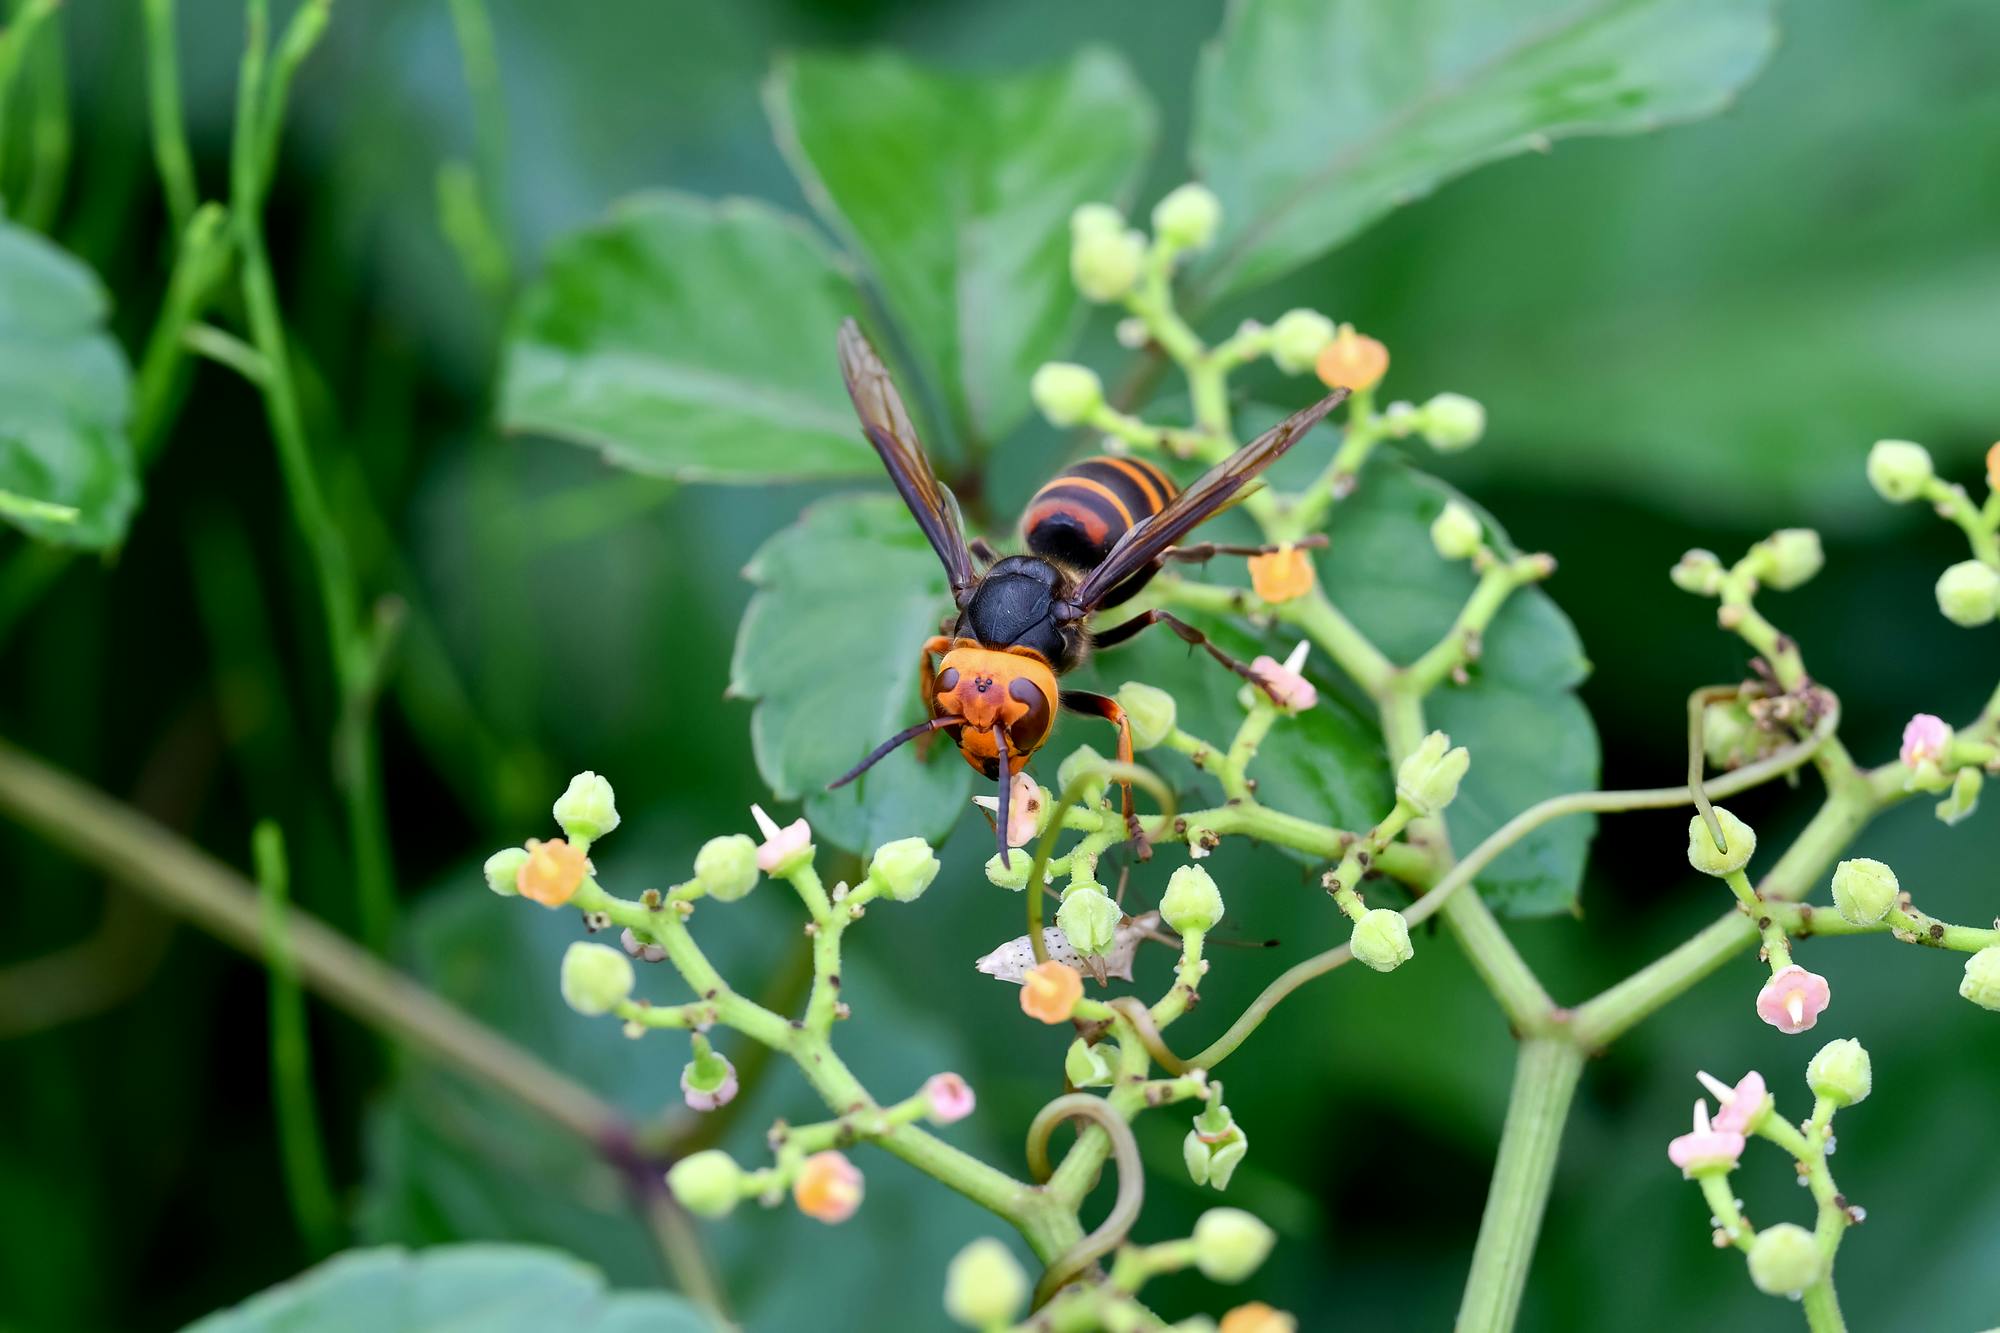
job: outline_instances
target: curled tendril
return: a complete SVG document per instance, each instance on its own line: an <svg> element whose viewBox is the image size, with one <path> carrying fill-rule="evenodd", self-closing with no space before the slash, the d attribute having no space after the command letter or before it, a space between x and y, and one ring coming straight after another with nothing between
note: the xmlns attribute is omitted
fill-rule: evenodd
<svg viewBox="0 0 2000 1333"><path fill-rule="evenodd" d="M1108 1006L1126 1020L1153 1060L1170 1073L1177 1076L1185 1074L1191 1066L1173 1053L1153 1019L1150 1009L1138 998L1131 996L1121 996L1108 1001Z"/></svg>
<svg viewBox="0 0 2000 1333"><path fill-rule="evenodd" d="M1163 819L1169 825L1178 810L1172 791L1158 775L1135 764L1113 761L1102 761L1088 767L1073 778L1062 793L1036 846L1029 870L1027 884L1027 937L1037 963L1047 962L1048 954L1043 935L1042 885L1044 872L1063 827L1064 817L1069 809L1080 805L1083 791L1098 781L1131 783L1142 787L1160 803Z"/></svg>
<svg viewBox="0 0 2000 1333"><path fill-rule="evenodd" d="M1035 1288L1034 1307L1039 1309L1065 1285L1122 1242L1137 1219L1143 1203L1144 1180L1138 1147L1128 1123L1101 1098L1081 1092L1060 1096L1044 1106L1030 1125L1027 1140L1027 1160L1037 1182L1045 1183L1052 1174L1047 1145L1055 1126L1070 1117L1093 1121L1108 1134L1117 1168L1117 1194L1111 1210L1095 1230L1052 1258Z"/></svg>

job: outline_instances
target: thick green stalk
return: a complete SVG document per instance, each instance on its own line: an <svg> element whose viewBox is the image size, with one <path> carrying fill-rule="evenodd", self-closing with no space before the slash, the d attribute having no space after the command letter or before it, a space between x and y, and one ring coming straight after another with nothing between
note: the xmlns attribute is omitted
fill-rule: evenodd
<svg viewBox="0 0 2000 1333"><path fill-rule="evenodd" d="M147 80L154 157L168 204L169 216L176 232L184 234L199 199L182 114L175 21L174 0L143 0L142 8L146 34Z"/></svg>

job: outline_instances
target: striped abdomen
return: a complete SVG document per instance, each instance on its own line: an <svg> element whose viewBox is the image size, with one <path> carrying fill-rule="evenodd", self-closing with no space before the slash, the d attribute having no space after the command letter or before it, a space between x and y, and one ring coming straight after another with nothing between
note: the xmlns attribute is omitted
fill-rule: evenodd
<svg viewBox="0 0 2000 1333"><path fill-rule="evenodd" d="M1033 553L1080 571L1097 566L1132 525L1161 510L1178 491L1172 481L1153 463L1133 457L1100 456L1086 459L1064 470L1034 494L1021 521L1025 543Z"/></svg>

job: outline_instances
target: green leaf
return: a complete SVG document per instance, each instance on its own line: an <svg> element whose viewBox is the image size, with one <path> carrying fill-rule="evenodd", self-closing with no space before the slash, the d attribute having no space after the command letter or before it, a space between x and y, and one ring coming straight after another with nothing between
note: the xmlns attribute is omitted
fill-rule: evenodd
<svg viewBox="0 0 2000 1333"><path fill-rule="evenodd" d="M653 194L627 200L604 221L554 244L542 275L523 295L507 340L499 417L509 430L544 434L599 449L610 463L642 473L694 480L753 483L782 478L867 475L880 467L861 435L838 372L834 338L840 322L860 309L856 289L841 263L798 220L749 200L711 202L675 194Z"/></svg>
<svg viewBox="0 0 2000 1333"><path fill-rule="evenodd" d="M882 741L926 716L916 689L920 649L952 607L949 589L939 561L899 500L891 496L852 496L819 503L760 548L745 573L758 587L741 623L732 666L730 693L757 700L751 731L759 770L781 800L803 799L817 839L860 852L907 835L939 840L967 808L973 772L944 737L933 745L929 763L920 762L914 745L905 746L839 792L824 789Z"/></svg>
<svg viewBox="0 0 2000 1333"><path fill-rule="evenodd" d="M126 431L130 402L130 371L121 350L104 330L109 301L94 272L41 236L0 219L0 518L43 542L99 550L122 540L140 495L134 456Z"/></svg>
<svg viewBox="0 0 2000 1333"><path fill-rule="evenodd" d="M1225 232L1203 271L1205 288L1236 292L1272 280L1354 235L1385 213L1480 165L1573 135L1638 133L1716 113L1757 72L1776 42L1772 0L1416 0L1394 5L1318 0L1238 0L1200 64L1191 151L1197 170L1224 200Z"/></svg>
<svg viewBox="0 0 2000 1333"><path fill-rule="evenodd" d="M527 1246L468 1244L439 1247L415 1253L396 1247L353 1250L341 1254L241 1304L188 1326L199 1333L445 1333L449 1330L478 1329L485 1333L534 1333L557 1328L576 1333L706 1333L717 1326L697 1308L678 1296L654 1292L607 1292L599 1271L560 1252Z"/></svg>
<svg viewBox="0 0 2000 1333"><path fill-rule="evenodd" d="M1149 99L1119 56L1088 47L1060 65L1008 78L937 74L893 54L800 56L780 62L766 88L766 99L780 144L819 214L860 256L960 440L996 440L1024 415L1032 370L1066 350L1079 324L1080 300L1068 278L1068 216L1079 203L1128 201L1153 145L1156 117Z"/></svg>

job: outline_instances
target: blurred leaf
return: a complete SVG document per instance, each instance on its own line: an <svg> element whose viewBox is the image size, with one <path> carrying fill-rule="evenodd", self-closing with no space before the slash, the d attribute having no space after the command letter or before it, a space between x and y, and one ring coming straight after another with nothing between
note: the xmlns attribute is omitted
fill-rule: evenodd
<svg viewBox="0 0 2000 1333"><path fill-rule="evenodd" d="M1205 270L1205 285L1226 293L1268 282L1356 234L1380 216L1478 165L1576 134L1632 134L1715 113L1755 73L1776 42L1771 0L1531 0L1431 0L1393 5L1295 0L1238 0L1199 69L1191 153L1196 169L1224 200L1226 230Z"/></svg>
<svg viewBox="0 0 2000 1333"><path fill-rule="evenodd" d="M699 1309L678 1296L662 1293L606 1293L601 1273L588 1265L556 1251L521 1246L468 1244L435 1248L416 1253L393 1247L347 1251L232 1309L190 1325L200 1333L439 1333L476 1327L486 1333L521 1333L558 1328L581 1333L702 1333L716 1326Z"/></svg>
<svg viewBox="0 0 2000 1333"><path fill-rule="evenodd" d="M103 330L110 303L97 277L83 264L37 234L0 219L0 491L29 504L0 504L0 518L43 541L95 550L121 541L140 496L132 449L125 432L130 400L130 372L121 349ZM78 512L72 517L54 517L44 506L66 506Z"/></svg>
<svg viewBox="0 0 2000 1333"><path fill-rule="evenodd" d="M838 372L833 338L841 320L858 312L858 294L840 262L797 220L750 200L711 202L663 192L627 200L604 221L552 245L543 275L522 296L507 343L499 417L508 429L549 435L598 449L615 465L654 475L724 482L868 474L879 466L857 427Z"/></svg>
<svg viewBox="0 0 2000 1333"><path fill-rule="evenodd" d="M1127 202L1152 149L1156 117L1150 101L1119 55L1092 46L1059 66L1005 78L936 74L893 54L797 57L780 62L765 91L778 139L818 212L864 259L929 385L942 396L960 440L997 440L1024 415L1031 372L1069 347L1081 304L1068 276L1069 214L1081 202Z"/></svg>
<svg viewBox="0 0 2000 1333"><path fill-rule="evenodd" d="M780 800L802 800L818 840L864 852L888 840L917 834L938 842L963 813L974 775L945 736L933 743L930 763L919 763L914 745L906 745L842 790L825 788L881 742L925 716L917 690L918 650L952 608L949 590L939 561L899 500L889 496L852 496L821 502L759 549L745 573L758 588L741 622L731 669L731 693L756 700L751 739L760 771Z"/></svg>

